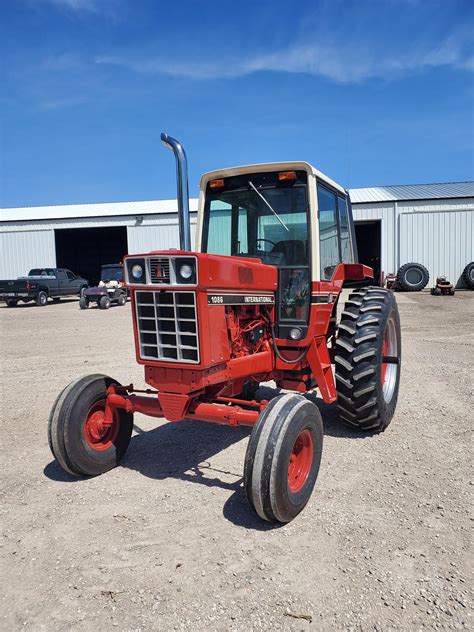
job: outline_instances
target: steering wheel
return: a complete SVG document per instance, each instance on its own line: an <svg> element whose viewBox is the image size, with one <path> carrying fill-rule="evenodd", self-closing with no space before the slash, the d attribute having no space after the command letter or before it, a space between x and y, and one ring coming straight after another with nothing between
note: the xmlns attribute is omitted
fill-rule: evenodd
<svg viewBox="0 0 474 632"><path fill-rule="evenodd" d="M275 245L276 247L276 243L268 239L262 238L257 238L256 242L266 242L271 244L273 248Z"/></svg>

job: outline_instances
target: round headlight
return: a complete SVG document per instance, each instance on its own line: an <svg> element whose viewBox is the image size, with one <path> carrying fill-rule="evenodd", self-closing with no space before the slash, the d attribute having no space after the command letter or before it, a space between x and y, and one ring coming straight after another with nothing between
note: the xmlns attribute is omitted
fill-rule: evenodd
<svg viewBox="0 0 474 632"><path fill-rule="evenodd" d="M193 267L187 264L184 264L180 266L179 271L179 275L184 279L190 279L193 273Z"/></svg>
<svg viewBox="0 0 474 632"><path fill-rule="evenodd" d="M302 333L301 329L297 328L292 328L290 331L290 338L293 340L298 340L302 337Z"/></svg>
<svg viewBox="0 0 474 632"><path fill-rule="evenodd" d="M136 264L131 268L132 276L136 279L138 279L142 277L143 273L143 269L141 265L137 264Z"/></svg>

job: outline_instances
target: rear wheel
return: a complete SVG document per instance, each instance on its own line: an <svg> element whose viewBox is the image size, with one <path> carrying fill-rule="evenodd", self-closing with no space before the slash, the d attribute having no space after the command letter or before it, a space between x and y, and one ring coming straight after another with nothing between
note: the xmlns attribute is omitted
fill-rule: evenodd
<svg viewBox="0 0 474 632"><path fill-rule="evenodd" d="M400 267L396 276L396 284L399 289L410 292L411 291L421 291L427 284L429 280L429 272L423 265L416 263L407 263Z"/></svg>
<svg viewBox="0 0 474 632"><path fill-rule="evenodd" d="M385 430L393 416L397 404L400 376L401 344L399 315L394 295L389 289L370 287L353 291L345 305L338 331L335 360L336 370L337 403L340 417L347 424L356 428L378 432Z"/></svg>
<svg viewBox="0 0 474 632"><path fill-rule="evenodd" d="M111 304L110 298L107 296L102 296L99 301L99 308L102 309L109 309Z"/></svg>
<svg viewBox="0 0 474 632"><path fill-rule="evenodd" d="M133 428L133 414L120 410L115 411L112 425L105 424L104 414L107 388L111 385L119 385L116 381L104 375L96 374L77 379L64 389L54 404L50 414L48 428L48 440L53 455L64 470L75 476L94 476L110 470L118 464L128 448Z"/></svg>
<svg viewBox="0 0 474 632"><path fill-rule="evenodd" d="M44 291L40 291L36 297L36 304L39 306L44 306L46 305L48 300L48 296L46 292Z"/></svg>
<svg viewBox="0 0 474 632"><path fill-rule="evenodd" d="M62 297L55 297L52 299L54 303L56 303L60 302L61 298Z"/></svg>
<svg viewBox="0 0 474 632"><path fill-rule="evenodd" d="M126 303L126 298L125 294L120 294L120 295L117 302L119 306L124 306Z"/></svg>
<svg viewBox="0 0 474 632"><path fill-rule="evenodd" d="M14 299L7 299L6 302L7 307L16 307L18 303L18 300Z"/></svg>
<svg viewBox="0 0 474 632"><path fill-rule="evenodd" d="M272 522L286 523L292 520L306 505L311 495L318 475L322 453L323 427L321 416L317 407L303 396L295 394L284 394L273 399L263 411L253 429L246 452L244 474L244 485L248 502L262 519Z"/></svg>

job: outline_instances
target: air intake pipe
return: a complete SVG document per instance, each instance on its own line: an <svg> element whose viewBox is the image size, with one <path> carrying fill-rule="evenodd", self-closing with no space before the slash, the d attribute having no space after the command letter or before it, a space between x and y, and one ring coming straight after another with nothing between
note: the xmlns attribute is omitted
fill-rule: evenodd
<svg viewBox="0 0 474 632"><path fill-rule="evenodd" d="M165 133L161 133L161 138L163 145L174 153L176 160L177 188L178 213L179 225L180 249L186 251L191 251L190 226L189 203L188 175L187 170L187 160L185 150L179 141L170 136Z"/></svg>

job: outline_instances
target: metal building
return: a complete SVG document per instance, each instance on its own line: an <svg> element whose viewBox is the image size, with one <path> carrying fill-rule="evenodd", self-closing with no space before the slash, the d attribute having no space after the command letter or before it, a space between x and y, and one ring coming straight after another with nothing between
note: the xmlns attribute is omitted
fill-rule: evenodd
<svg viewBox="0 0 474 632"><path fill-rule="evenodd" d="M120 261L124 254L171 248L179 246L176 200L74 205L27 208L13 208L0 210L0 278L13 278L25 274L33 267L66 267L94 282L97 279L101 264ZM442 184L406 185L351 189L350 194L352 202L360 260L374 268L379 279L382 273L396 272L403 263L414 262L423 264L429 271L431 286L438 275L445 275L455 284L462 286L461 274L465 266L474 259L474 181ZM197 199L190 199L192 237L193 241L196 221Z"/></svg>
<svg viewBox="0 0 474 632"><path fill-rule="evenodd" d="M413 262L424 264L430 274L429 287L435 285L436 277L443 275L459 287L463 286L462 273L466 265L474 260L474 181L437 184L388 186L350 189L353 210L360 261L372 266L379 273L396 272L402 264Z"/></svg>
<svg viewBox="0 0 474 632"><path fill-rule="evenodd" d="M70 269L93 282L97 281L101 265L120 261L125 254L142 252L179 246L179 237L176 200L73 205L24 208L12 208L0 210L0 278L13 278L26 274L32 267L62 267ZM197 205L197 199L190 201L191 221L191 235L194 240Z"/></svg>

